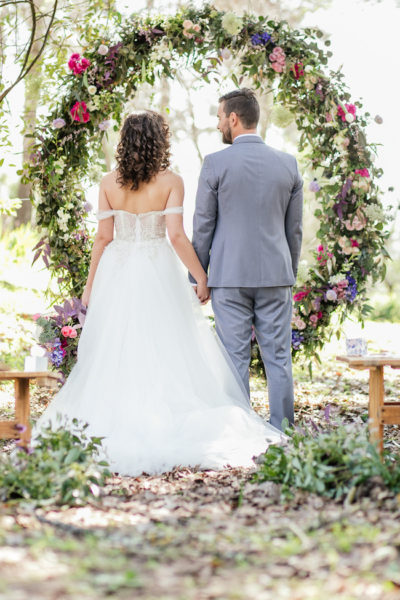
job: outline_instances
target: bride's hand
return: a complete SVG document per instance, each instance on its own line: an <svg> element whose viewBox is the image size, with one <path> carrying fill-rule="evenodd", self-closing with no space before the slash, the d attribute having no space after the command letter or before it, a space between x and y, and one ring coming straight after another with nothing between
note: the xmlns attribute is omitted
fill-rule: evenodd
<svg viewBox="0 0 400 600"><path fill-rule="evenodd" d="M84 306L88 307L91 293L91 288L89 288L85 286L82 296L81 301Z"/></svg>
<svg viewBox="0 0 400 600"><path fill-rule="evenodd" d="M210 297L210 289L207 284L207 280L203 281L205 282L199 282L197 285L196 292L199 299L202 304L206 304L209 301Z"/></svg>

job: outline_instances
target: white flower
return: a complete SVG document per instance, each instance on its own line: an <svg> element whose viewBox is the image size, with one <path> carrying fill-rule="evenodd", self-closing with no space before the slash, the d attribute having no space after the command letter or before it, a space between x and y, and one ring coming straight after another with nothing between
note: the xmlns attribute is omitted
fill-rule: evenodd
<svg viewBox="0 0 400 600"><path fill-rule="evenodd" d="M89 94L93 95L96 94L97 90L96 86L92 85L90 85L89 87L88 85L88 90Z"/></svg>
<svg viewBox="0 0 400 600"><path fill-rule="evenodd" d="M232 56L232 52L227 48L223 48L220 53L221 58L224 60L229 60Z"/></svg>
<svg viewBox="0 0 400 600"><path fill-rule="evenodd" d="M371 220L372 221L385 222L386 218L385 214L383 210L379 205L375 204L371 204L363 206L363 211L367 218Z"/></svg>
<svg viewBox="0 0 400 600"><path fill-rule="evenodd" d="M337 294L334 290L330 289L326 291L326 299L329 301L336 301L337 299Z"/></svg>
<svg viewBox="0 0 400 600"><path fill-rule="evenodd" d="M271 113L271 119L272 123L278 127L283 128L287 127L291 123L292 123L294 119L294 115L286 108L281 105L277 104L273 106Z"/></svg>
<svg viewBox="0 0 400 600"><path fill-rule="evenodd" d="M348 123L352 123L355 119L354 115L348 112L347 114L346 112L345 118Z"/></svg>
<svg viewBox="0 0 400 600"><path fill-rule="evenodd" d="M346 279L345 275L341 273L337 274L330 277L329 282L331 285L335 285L342 281Z"/></svg>
<svg viewBox="0 0 400 600"><path fill-rule="evenodd" d="M111 124L110 120L104 120L98 124L98 128L102 131L106 131L110 126Z"/></svg>
<svg viewBox="0 0 400 600"><path fill-rule="evenodd" d="M183 21L182 25L185 30L193 28L193 23L192 21L187 19L188 20Z"/></svg>
<svg viewBox="0 0 400 600"><path fill-rule="evenodd" d="M65 126L66 124L65 120L64 119L59 117L53 120L52 125L55 129L59 129Z"/></svg>
<svg viewBox="0 0 400 600"><path fill-rule="evenodd" d="M304 71L307 73L312 72L314 68L312 65L307 65L304 67Z"/></svg>
<svg viewBox="0 0 400 600"><path fill-rule="evenodd" d="M297 282L299 283L303 283L306 281L309 274L309 269L308 264L306 260L301 260L298 266L297 277Z"/></svg>
<svg viewBox="0 0 400 600"><path fill-rule="evenodd" d="M105 56L108 53L109 49L107 45L101 44L98 48L97 52L101 55Z"/></svg>
<svg viewBox="0 0 400 600"><path fill-rule="evenodd" d="M222 22L222 26L225 31L229 34L233 36L238 34L241 30L243 26L242 18L239 17L232 12L223 14Z"/></svg>

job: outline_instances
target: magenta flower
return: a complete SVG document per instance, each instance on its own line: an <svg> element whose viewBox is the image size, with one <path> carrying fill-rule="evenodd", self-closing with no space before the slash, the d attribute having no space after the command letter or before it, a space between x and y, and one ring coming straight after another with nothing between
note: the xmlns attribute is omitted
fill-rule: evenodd
<svg viewBox="0 0 400 600"><path fill-rule="evenodd" d="M295 79L299 79L300 77L304 76L303 62L296 62L292 69L295 77Z"/></svg>
<svg viewBox="0 0 400 600"><path fill-rule="evenodd" d="M305 291L301 291L293 295L293 300L294 302L298 302L305 298L309 295L310 291L311 290L303 290Z"/></svg>
<svg viewBox="0 0 400 600"><path fill-rule="evenodd" d="M366 168L362 168L364 169L357 169L356 168L355 173L360 175L360 176L369 178L370 176L369 170Z"/></svg>
<svg viewBox="0 0 400 600"><path fill-rule="evenodd" d="M80 58L80 54L78 53L73 53L70 58L68 62L68 67L72 70L75 75L79 75L85 71L89 66L90 65L90 61L84 57Z"/></svg>
<svg viewBox="0 0 400 600"><path fill-rule="evenodd" d="M348 121L347 115L352 115L352 117L351 121L355 120L356 114L356 106L353 104L345 104L346 111L343 109L341 105L338 105L337 113L341 118L343 122Z"/></svg>
<svg viewBox="0 0 400 600"><path fill-rule="evenodd" d="M87 110L87 106L85 102L76 102L72 108L70 110L71 115L74 121L82 122L86 123L90 120L90 116L88 111Z"/></svg>

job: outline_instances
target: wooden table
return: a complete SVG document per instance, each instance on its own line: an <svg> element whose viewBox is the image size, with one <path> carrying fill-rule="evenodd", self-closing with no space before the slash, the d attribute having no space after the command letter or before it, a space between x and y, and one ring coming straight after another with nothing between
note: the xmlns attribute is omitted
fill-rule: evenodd
<svg viewBox="0 0 400 600"><path fill-rule="evenodd" d="M30 405L29 384L30 380L51 380L60 378L56 374L49 372L33 372L11 371L0 371L0 380L14 380L15 384L15 420L10 420L0 421L0 438L11 439L19 439L19 446L26 447L29 445L31 436L30 417ZM19 425L26 429L21 431Z"/></svg>
<svg viewBox="0 0 400 600"><path fill-rule="evenodd" d="M385 403L384 398L384 367L389 366L395 369L400 368L400 356L382 354L372 355L360 356L338 356L337 360L347 363L351 368L358 369L369 369L369 423L370 439L377 444L380 452L383 452L383 428L385 424L400 424L400 402L393 402Z"/></svg>

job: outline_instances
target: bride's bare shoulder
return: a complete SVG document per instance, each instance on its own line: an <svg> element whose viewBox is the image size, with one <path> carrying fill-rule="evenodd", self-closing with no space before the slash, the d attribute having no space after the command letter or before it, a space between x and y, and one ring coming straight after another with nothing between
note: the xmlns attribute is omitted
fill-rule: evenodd
<svg viewBox="0 0 400 600"><path fill-rule="evenodd" d="M100 185L104 187L109 187L115 185L117 185L117 175L116 171L111 171L109 172L104 174L100 182Z"/></svg>
<svg viewBox="0 0 400 600"><path fill-rule="evenodd" d="M161 177L163 182L168 182L171 186L172 187L179 186L183 185L183 180L181 176L177 173L173 171L170 169L166 169L166 170L160 173L158 177Z"/></svg>

